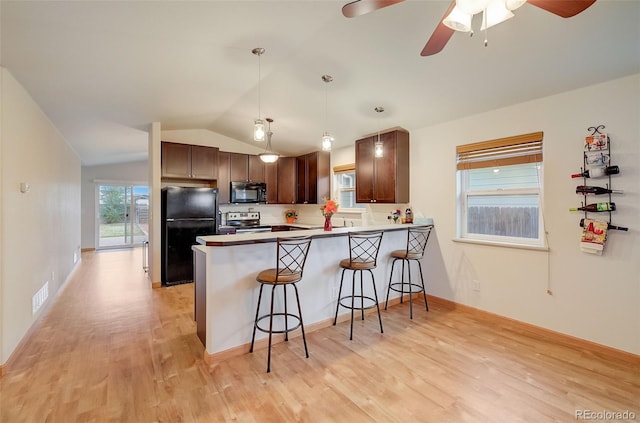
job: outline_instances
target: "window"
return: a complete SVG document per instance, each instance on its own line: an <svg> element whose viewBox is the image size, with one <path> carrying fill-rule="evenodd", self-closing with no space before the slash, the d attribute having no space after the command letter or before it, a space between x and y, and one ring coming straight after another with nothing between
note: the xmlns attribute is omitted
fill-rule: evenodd
<svg viewBox="0 0 640 423"><path fill-rule="evenodd" d="M459 146L457 148L458 193L458 237L464 239L539 246L544 245L544 234L541 209L542 199L542 132Z"/></svg>
<svg viewBox="0 0 640 423"><path fill-rule="evenodd" d="M340 209L349 208L360 208L364 206L356 204L355 199L355 164L348 164L334 167L334 185L336 188L336 196Z"/></svg>

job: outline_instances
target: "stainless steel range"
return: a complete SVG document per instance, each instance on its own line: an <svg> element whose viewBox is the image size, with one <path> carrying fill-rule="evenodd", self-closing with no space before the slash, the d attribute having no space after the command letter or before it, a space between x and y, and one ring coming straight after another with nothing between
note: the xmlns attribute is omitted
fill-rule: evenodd
<svg viewBox="0 0 640 423"><path fill-rule="evenodd" d="M226 226L234 228L236 233L270 232L272 227L268 225L260 225L260 212L226 212Z"/></svg>

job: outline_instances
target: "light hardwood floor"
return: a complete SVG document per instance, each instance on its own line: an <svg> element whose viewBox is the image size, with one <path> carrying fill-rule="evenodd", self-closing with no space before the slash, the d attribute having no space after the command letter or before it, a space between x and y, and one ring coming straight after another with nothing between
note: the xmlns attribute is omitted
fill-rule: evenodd
<svg viewBox="0 0 640 423"><path fill-rule="evenodd" d="M0 421L7 422L325 422L576 422L576 410L635 413L635 421L640 421L640 360L635 356L593 349L558 335L540 333L506 320L485 317L432 300L428 314L419 302L414 303L414 321L409 320L407 303L382 311L385 333L380 335L377 319L370 317L355 324L353 341L348 341L348 321L307 334L311 358L305 359L300 337L273 346L272 373L265 373L266 350L229 359L209 369L203 360L204 349L194 332L192 284L152 290L141 268L141 249L131 251L83 252L81 265L11 363L0 383Z"/></svg>

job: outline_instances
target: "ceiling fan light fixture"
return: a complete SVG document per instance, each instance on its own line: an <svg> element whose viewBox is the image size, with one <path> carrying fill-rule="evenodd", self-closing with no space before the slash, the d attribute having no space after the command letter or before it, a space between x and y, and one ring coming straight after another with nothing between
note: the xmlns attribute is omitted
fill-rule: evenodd
<svg viewBox="0 0 640 423"><path fill-rule="evenodd" d="M481 30L484 30L507 20L515 16L506 6L504 0L493 0L487 7L484 11L484 15L485 14L481 28Z"/></svg>
<svg viewBox="0 0 640 423"><path fill-rule="evenodd" d="M472 16L484 10L488 5L491 0L456 0L456 7L460 9L463 12Z"/></svg>
<svg viewBox="0 0 640 423"><path fill-rule="evenodd" d="M448 16L443 19L443 24L452 29L456 31L463 32L471 32L471 27L472 15L465 12L456 6Z"/></svg>
<svg viewBox="0 0 640 423"><path fill-rule="evenodd" d="M528 1L526 0L505 0L505 5L508 10L513 11L517 9L523 5Z"/></svg>

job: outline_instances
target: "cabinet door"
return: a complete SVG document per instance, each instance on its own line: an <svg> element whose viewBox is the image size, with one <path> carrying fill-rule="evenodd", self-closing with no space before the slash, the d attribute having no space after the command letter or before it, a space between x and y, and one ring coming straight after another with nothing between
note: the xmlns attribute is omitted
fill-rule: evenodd
<svg viewBox="0 0 640 423"><path fill-rule="evenodd" d="M331 195L330 191L331 181L330 153L325 151L320 151L316 153L317 163L316 167L315 188L314 192L315 200L313 203L318 204L322 204L325 199L329 199Z"/></svg>
<svg viewBox="0 0 640 423"><path fill-rule="evenodd" d="M409 133L404 131L396 131L395 149L396 171L396 186L395 203L410 203L410 180L409 151Z"/></svg>
<svg viewBox="0 0 640 423"><path fill-rule="evenodd" d="M229 159L230 167L230 181L248 181L248 154L233 153L229 153L230 155Z"/></svg>
<svg viewBox="0 0 640 423"><path fill-rule="evenodd" d="M374 137L368 137L368 138L357 140L355 144L356 186L356 203L368 203L374 201L374 177L375 173L374 166Z"/></svg>
<svg viewBox="0 0 640 423"><path fill-rule="evenodd" d="M258 155L248 155L248 169L249 181L254 182L265 182L265 164Z"/></svg>
<svg viewBox="0 0 640 423"><path fill-rule="evenodd" d="M283 204L294 204L296 201L296 157L282 157L277 161L278 167L278 203Z"/></svg>
<svg viewBox="0 0 640 423"><path fill-rule="evenodd" d="M217 183L219 204L228 204L230 201L230 153L220 151L218 154L218 174Z"/></svg>
<svg viewBox="0 0 640 423"><path fill-rule="evenodd" d="M218 148L213 147L199 146L193 145L191 148L191 177L195 179L212 180L216 180L218 176Z"/></svg>
<svg viewBox="0 0 640 423"><path fill-rule="evenodd" d="M185 144L162 142L161 155L161 159L162 177L177 178L191 178L191 154L190 145Z"/></svg>
<svg viewBox="0 0 640 423"><path fill-rule="evenodd" d="M278 204L278 165L276 161L275 163L271 163L265 164L265 181L267 188L267 203L272 204Z"/></svg>
<svg viewBox="0 0 640 423"><path fill-rule="evenodd" d="M395 136L395 132L389 133L381 134L380 138L383 144L383 157L374 158L374 199L376 203L396 203L396 159Z"/></svg>
<svg viewBox="0 0 640 423"><path fill-rule="evenodd" d="M306 156L307 155L296 157L296 166L297 170L296 175L297 175L296 182L296 191L297 203L304 204L308 203L307 186L308 177L307 162Z"/></svg>
<svg viewBox="0 0 640 423"><path fill-rule="evenodd" d="M306 203L311 204L318 204L318 154L316 151L315 153L311 153L306 156L307 167L306 178Z"/></svg>

